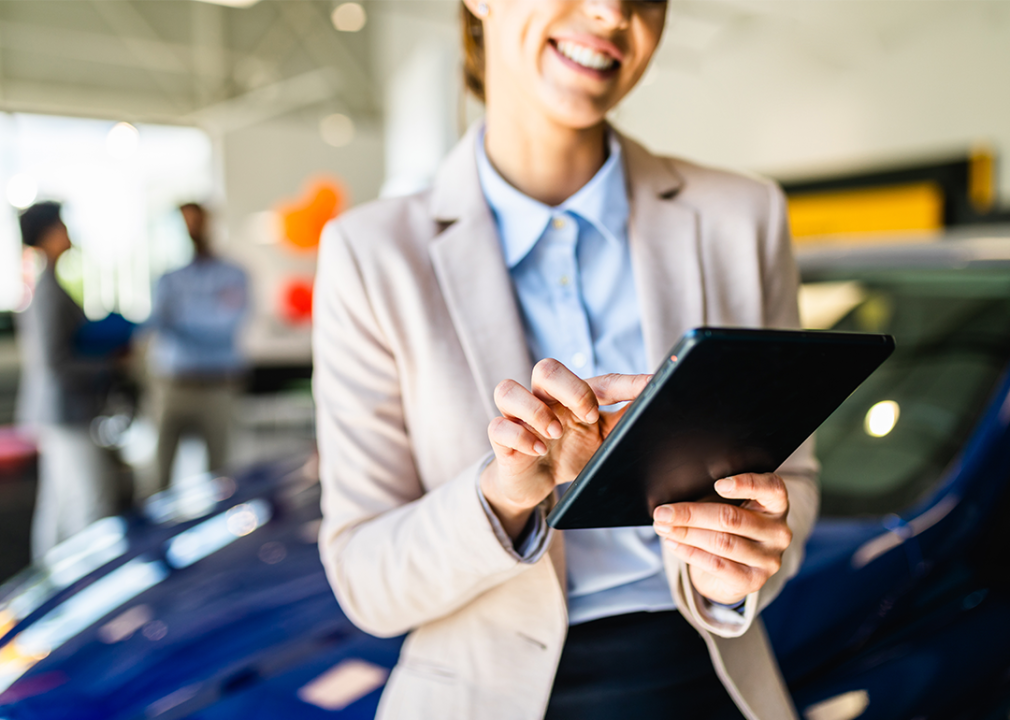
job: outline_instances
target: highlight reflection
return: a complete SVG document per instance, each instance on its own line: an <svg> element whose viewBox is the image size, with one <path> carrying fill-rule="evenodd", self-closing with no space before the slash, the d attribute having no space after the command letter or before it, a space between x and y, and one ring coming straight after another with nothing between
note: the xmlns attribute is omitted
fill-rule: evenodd
<svg viewBox="0 0 1010 720"><path fill-rule="evenodd" d="M271 507L265 500L256 499L239 505L208 519L181 533L167 543L166 558L172 567L178 569L191 565L230 544L238 538L249 534L267 522L272 515Z"/></svg>
<svg viewBox="0 0 1010 720"><path fill-rule="evenodd" d="M884 400L873 405L867 413L864 423L865 432L870 436L879 438L888 435L894 428L900 416L900 408L896 402L889 400Z"/></svg>

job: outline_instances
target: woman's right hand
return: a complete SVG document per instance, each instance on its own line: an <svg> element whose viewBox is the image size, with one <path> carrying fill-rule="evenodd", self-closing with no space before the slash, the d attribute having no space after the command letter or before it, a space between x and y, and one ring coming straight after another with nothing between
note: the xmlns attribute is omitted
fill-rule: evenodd
<svg viewBox="0 0 1010 720"><path fill-rule="evenodd" d="M557 485L574 480L624 412L624 408L614 412L600 412L599 406L634 400L652 376L610 374L582 380L556 359L543 359L534 367L530 391L511 379L503 381L495 389L495 403L502 415L489 423L488 434L496 457L481 474L481 491L509 535L515 541L523 530L534 508L547 498Z"/></svg>

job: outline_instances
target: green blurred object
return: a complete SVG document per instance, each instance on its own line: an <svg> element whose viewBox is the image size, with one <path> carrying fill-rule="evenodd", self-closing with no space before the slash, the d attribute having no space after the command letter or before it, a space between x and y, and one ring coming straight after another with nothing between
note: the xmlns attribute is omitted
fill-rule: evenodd
<svg viewBox="0 0 1010 720"><path fill-rule="evenodd" d="M60 257L56 264L55 273L60 285L79 306L84 307L84 285L83 254L78 246L73 246Z"/></svg>
<svg viewBox="0 0 1010 720"><path fill-rule="evenodd" d="M857 281L864 298L834 325L835 330L892 333L898 346L893 356L826 421L817 434L817 452L822 464L823 516L893 513L909 505L929 489L962 448L982 408L1004 370L1010 351L1010 270L993 268L938 272L934 270L874 270L818 273L818 282ZM900 410L881 436L870 435L870 409L886 402Z"/></svg>

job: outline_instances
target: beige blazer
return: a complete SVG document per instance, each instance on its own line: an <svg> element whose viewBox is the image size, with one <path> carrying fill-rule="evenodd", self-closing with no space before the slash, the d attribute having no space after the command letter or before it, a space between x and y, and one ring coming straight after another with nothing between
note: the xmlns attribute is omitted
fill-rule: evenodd
<svg viewBox="0 0 1010 720"><path fill-rule="evenodd" d="M537 720L543 717L567 629L563 532L553 532L549 551L536 564L519 563L497 538L477 497L477 475L490 450L485 428L496 413L492 389L505 377L529 384L532 364L494 221L478 183L472 129L444 161L431 189L412 196L376 201L351 210L326 227L320 253L315 300L314 363L324 520L319 545L327 574L343 610L361 628L380 637L410 632L380 703L379 718L449 720ZM790 246L782 194L774 184L655 155L622 136L630 205L629 239L648 359L656 367L683 331L701 325L797 327L797 278ZM682 563L668 555L665 566L678 607L707 642L716 671L747 718L781 720L796 716L757 614L797 569L818 508L817 465L806 446L780 469L788 484L794 540L779 571L760 592L747 598L741 622L721 622L691 587Z"/></svg>

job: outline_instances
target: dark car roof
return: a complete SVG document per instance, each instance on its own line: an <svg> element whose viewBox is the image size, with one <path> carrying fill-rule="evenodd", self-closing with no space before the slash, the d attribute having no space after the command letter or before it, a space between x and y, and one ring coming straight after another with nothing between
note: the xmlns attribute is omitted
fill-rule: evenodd
<svg viewBox="0 0 1010 720"><path fill-rule="evenodd" d="M917 268L928 269L1000 267L1010 268L1010 226L990 226L959 231L932 238L898 238L879 243L844 241L802 244L797 247L797 260L803 275L830 270L880 270Z"/></svg>

